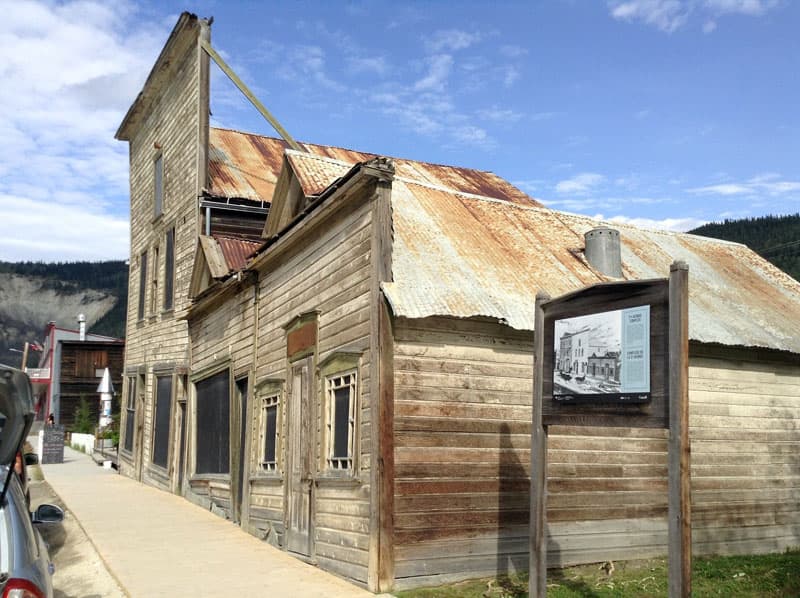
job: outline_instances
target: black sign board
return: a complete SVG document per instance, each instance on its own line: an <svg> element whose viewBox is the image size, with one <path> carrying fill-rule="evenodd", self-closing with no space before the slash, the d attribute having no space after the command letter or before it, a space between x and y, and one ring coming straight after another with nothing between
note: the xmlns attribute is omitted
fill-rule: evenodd
<svg viewBox="0 0 800 598"><path fill-rule="evenodd" d="M43 434L43 445L41 461L42 464L52 464L63 463L64 459L64 443L65 435L63 426L59 425L55 426L45 426Z"/></svg>

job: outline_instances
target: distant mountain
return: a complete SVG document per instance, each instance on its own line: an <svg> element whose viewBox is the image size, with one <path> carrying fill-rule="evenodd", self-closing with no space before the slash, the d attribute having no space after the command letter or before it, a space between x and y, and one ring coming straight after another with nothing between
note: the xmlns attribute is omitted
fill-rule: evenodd
<svg viewBox="0 0 800 598"><path fill-rule="evenodd" d="M88 332L123 338L125 334L125 317L127 301L128 266L124 261L61 263L22 262L16 263L0 261L0 362L20 367L22 355L10 349L21 350L26 341L44 342L42 335L48 322L53 320L61 328L77 329L77 315L85 314ZM27 365L33 367L39 358L32 354Z"/></svg>
<svg viewBox="0 0 800 598"><path fill-rule="evenodd" d="M745 244L757 253L794 278L800 281L800 213L794 215L782 216L769 216L736 220L726 220L721 223L709 223L688 232L694 234L721 239Z"/></svg>

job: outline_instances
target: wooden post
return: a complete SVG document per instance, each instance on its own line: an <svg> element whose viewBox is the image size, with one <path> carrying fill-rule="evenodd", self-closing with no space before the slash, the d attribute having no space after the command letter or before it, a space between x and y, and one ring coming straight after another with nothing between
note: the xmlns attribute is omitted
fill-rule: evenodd
<svg viewBox="0 0 800 598"><path fill-rule="evenodd" d="M30 346L28 342L25 342L23 351L22 356L22 366L21 368L24 373L26 371L28 354L29 352L29 346Z"/></svg>
<svg viewBox="0 0 800 598"><path fill-rule="evenodd" d="M677 261L671 265L669 284L669 421L670 425L668 467L669 485L668 519L669 539L669 564L668 585L670 598L689 597L691 593L691 527L690 464L688 382L688 267L685 262Z"/></svg>
<svg viewBox="0 0 800 598"><path fill-rule="evenodd" d="M529 592L530 598L538 598L546 595L547 557L546 520L546 457L547 429L542 423L543 377L544 333L544 315L542 304L550 300L550 296L542 292L536 294L534 333L534 387L532 409L531 481L530 533Z"/></svg>

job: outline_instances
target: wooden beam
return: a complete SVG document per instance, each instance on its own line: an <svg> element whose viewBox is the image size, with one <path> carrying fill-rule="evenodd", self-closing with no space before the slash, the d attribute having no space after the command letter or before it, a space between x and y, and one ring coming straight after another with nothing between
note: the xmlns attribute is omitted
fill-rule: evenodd
<svg viewBox="0 0 800 598"><path fill-rule="evenodd" d="M260 113L289 145L293 149L301 152L305 151L282 126L231 68L211 46L206 39L200 37L199 42L201 47L217 64L222 70L247 98Z"/></svg>
<svg viewBox="0 0 800 598"><path fill-rule="evenodd" d="M670 597L689 597L691 593L691 518L688 377L688 264L678 261L671 264L669 284L669 408L670 431L668 453L669 477L668 485L669 491L668 511L669 551L668 587Z"/></svg>
<svg viewBox="0 0 800 598"><path fill-rule="evenodd" d="M542 423L542 407L544 383L543 377L544 334L544 315L542 304L550 300L550 296L542 292L536 294L534 333L534 377L532 411L530 535L529 580L529 597L538 598L546 595L547 544L545 531L546 525L546 459L547 429Z"/></svg>

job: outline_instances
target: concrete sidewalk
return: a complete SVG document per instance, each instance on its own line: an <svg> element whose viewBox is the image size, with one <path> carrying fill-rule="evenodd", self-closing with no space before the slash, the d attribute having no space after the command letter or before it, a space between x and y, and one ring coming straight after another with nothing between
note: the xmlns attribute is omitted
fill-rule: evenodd
<svg viewBox="0 0 800 598"><path fill-rule="evenodd" d="M244 532L238 527L174 495L140 484L98 465L88 456L65 447L65 463L42 466L45 478L80 523L112 573L127 592L133 597L268 596L297 598L315 596L338 597L365 597L374 595L298 560Z"/></svg>

